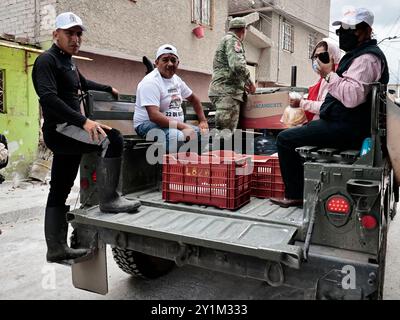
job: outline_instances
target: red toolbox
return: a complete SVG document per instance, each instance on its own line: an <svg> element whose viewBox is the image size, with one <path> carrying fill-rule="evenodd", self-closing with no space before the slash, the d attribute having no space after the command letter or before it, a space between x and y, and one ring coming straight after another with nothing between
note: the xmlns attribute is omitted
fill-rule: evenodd
<svg viewBox="0 0 400 320"><path fill-rule="evenodd" d="M249 171L251 157L240 155L235 157L211 154L199 156L193 153L179 153L164 156L163 171L163 200L176 203L181 202L213 206L224 209L235 210L250 202L251 184L251 175Z"/></svg>

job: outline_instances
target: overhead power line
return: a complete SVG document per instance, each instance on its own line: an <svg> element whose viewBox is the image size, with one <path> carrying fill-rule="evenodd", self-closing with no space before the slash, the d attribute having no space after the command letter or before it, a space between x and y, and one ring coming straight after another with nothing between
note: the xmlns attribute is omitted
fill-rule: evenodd
<svg viewBox="0 0 400 320"><path fill-rule="evenodd" d="M388 40L390 41L396 39L400 39L400 36L395 36L393 37L387 37L381 40L378 44L381 44L383 41Z"/></svg>

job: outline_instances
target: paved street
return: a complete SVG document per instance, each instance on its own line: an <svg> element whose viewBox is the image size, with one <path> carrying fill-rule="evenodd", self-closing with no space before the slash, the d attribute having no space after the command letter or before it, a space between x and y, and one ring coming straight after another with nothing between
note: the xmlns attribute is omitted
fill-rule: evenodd
<svg viewBox="0 0 400 320"><path fill-rule="evenodd" d="M161 279L150 281L136 280L119 269L114 262L110 250L108 254L109 295L102 296L75 289L72 285L70 269L63 266L45 263L46 248L43 233L43 211L48 185L34 185L27 183L15 190L2 186L0 197L0 251L1 255L0 266L0 299L70 299L75 300L88 299L92 300L105 299L162 299L182 300L187 298L208 300L215 299L302 299L301 292L292 292L285 289L274 289L259 281L239 278L214 272L191 267L177 268ZM396 249L400 235L400 225L397 219L391 226L389 241L386 280L385 299L400 299L400 280L397 271L400 260L400 254ZM9 204L17 210L18 221L5 213L9 208ZM70 203L75 203L77 187L70 198ZM33 206L35 213L28 208Z"/></svg>

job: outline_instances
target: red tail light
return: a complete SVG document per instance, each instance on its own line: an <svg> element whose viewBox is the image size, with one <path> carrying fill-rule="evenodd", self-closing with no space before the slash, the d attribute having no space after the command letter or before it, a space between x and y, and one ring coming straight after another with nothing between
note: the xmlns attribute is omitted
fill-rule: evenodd
<svg viewBox="0 0 400 320"><path fill-rule="evenodd" d="M86 178L82 178L80 182L80 186L82 190L87 190L89 187L89 180Z"/></svg>
<svg viewBox="0 0 400 320"><path fill-rule="evenodd" d="M97 179L97 172L95 171L93 171L91 178L94 183L96 183Z"/></svg>
<svg viewBox="0 0 400 320"><path fill-rule="evenodd" d="M351 204L347 198L343 196L339 195L335 195L328 199L326 203L326 211L329 213L334 213L346 215L350 214L351 210Z"/></svg>
<svg viewBox="0 0 400 320"><path fill-rule="evenodd" d="M374 216L370 215L364 215L361 219L361 221L362 227L368 230L372 230L376 228L378 224L377 221L377 220Z"/></svg>

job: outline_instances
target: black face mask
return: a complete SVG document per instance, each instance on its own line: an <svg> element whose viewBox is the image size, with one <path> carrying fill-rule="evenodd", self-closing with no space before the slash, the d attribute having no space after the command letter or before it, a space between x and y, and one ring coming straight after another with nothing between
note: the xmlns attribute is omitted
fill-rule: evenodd
<svg viewBox="0 0 400 320"><path fill-rule="evenodd" d="M358 47L358 38L356 34L355 35L355 30L351 29L347 30L341 29L339 29L339 47L346 52L349 52L353 50Z"/></svg>

